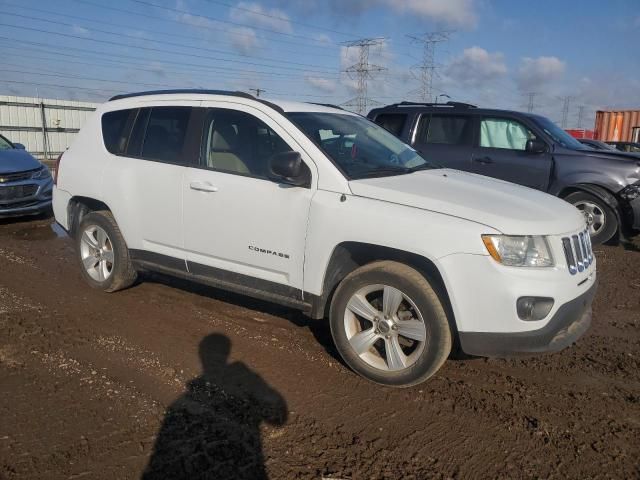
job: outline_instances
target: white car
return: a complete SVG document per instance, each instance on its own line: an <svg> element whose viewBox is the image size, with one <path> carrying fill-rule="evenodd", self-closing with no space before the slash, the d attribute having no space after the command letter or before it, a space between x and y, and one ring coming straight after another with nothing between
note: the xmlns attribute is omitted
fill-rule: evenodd
<svg viewBox="0 0 640 480"><path fill-rule="evenodd" d="M454 346L471 355L500 356L558 350L571 344L587 330L591 317L591 302L596 290L596 267L583 216L576 208L551 195L487 177L437 167L389 133L363 117L332 106L305 103L269 102L238 92L180 90L117 95L98 109L59 161L53 200L56 221L74 237L83 274L90 286L111 292L133 285L140 270L159 271L297 308L319 320L328 317L336 347L350 368L372 381L391 386L410 386L426 380L440 368Z"/></svg>

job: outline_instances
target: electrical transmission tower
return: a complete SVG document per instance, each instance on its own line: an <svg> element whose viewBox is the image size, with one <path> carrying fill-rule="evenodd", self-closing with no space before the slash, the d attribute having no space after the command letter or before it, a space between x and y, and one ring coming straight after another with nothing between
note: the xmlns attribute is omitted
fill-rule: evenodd
<svg viewBox="0 0 640 480"><path fill-rule="evenodd" d="M355 107L356 111L361 114L366 114L367 110L367 106L371 103L371 99L369 98L367 89L369 80L373 78L373 75L388 70L384 67L369 63L369 58L371 47L380 47L385 43L385 38L365 38L343 43L348 48L358 48L358 61L344 70L350 77L357 82L357 96L344 104L344 106Z"/></svg>
<svg viewBox="0 0 640 480"><path fill-rule="evenodd" d="M428 32L421 35L407 35L414 43L418 43L422 45L422 59L420 63L413 66L411 70L415 77L420 83L420 88L410 93L417 93L420 100L424 102L430 102L434 101L433 90L433 80L437 73L437 67L435 61L435 49L438 44L448 41L451 32L445 31L440 31L436 32Z"/></svg>
<svg viewBox="0 0 640 480"><path fill-rule="evenodd" d="M577 127L578 129L582 129L582 125L583 121L585 107L584 105L580 105L578 108L578 114Z"/></svg>
<svg viewBox="0 0 640 480"><path fill-rule="evenodd" d="M534 109L534 99L537 94L536 92L529 92L528 95L528 99L527 111L528 113L532 113Z"/></svg>
<svg viewBox="0 0 640 480"><path fill-rule="evenodd" d="M566 129L568 125L569 110L570 104L573 98L572 96L567 96L559 98L563 101L561 128Z"/></svg>
<svg viewBox="0 0 640 480"><path fill-rule="evenodd" d="M260 97L261 94L266 92L266 90L265 89L257 88L249 88L249 91L254 92L255 92L257 97Z"/></svg>

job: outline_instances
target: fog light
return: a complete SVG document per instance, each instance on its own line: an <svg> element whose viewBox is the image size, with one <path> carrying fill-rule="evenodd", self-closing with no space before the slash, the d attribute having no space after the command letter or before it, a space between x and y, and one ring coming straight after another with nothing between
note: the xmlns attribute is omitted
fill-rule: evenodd
<svg viewBox="0 0 640 480"><path fill-rule="evenodd" d="M531 321L540 320L547 316L553 306L554 302L553 298L543 297L520 297L517 301L517 311L518 315L521 320Z"/></svg>

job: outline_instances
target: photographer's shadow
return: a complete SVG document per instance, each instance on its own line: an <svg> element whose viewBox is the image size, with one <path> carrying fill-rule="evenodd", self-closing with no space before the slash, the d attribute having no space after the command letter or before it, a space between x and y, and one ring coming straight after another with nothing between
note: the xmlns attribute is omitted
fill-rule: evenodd
<svg viewBox="0 0 640 480"><path fill-rule="evenodd" d="M267 479L260 435L260 425L263 421L275 425L283 425L287 417L287 406L283 397L264 382L262 378L241 362L227 363L231 345L230 341L225 335L211 334L200 342L199 350L203 371L202 375L189 382L186 392L168 408L149 462L142 476L143 480L162 479Z"/></svg>

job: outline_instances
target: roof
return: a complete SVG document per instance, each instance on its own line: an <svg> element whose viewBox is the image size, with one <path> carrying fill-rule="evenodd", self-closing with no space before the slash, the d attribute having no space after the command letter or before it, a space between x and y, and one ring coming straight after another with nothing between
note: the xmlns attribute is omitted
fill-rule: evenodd
<svg viewBox="0 0 640 480"><path fill-rule="evenodd" d="M422 112L455 112L475 114L495 115L506 114L533 117L541 117L535 114L512 110L478 107L473 105L457 102L437 103L424 103L402 102L372 109L369 113L396 112L407 112L411 113Z"/></svg>
<svg viewBox="0 0 640 480"><path fill-rule="evenodd" d="M258 102L268 106L282 113L287 112L329 112L336 113L336 111L347 114L352 113L343 110L339 107L333 105L303 102L298 102L283 100L263 99L244 92L238 91L210 90L202 89L175 89L173 90L163 90L136 92L132 93L117 95L109 99L109 102L132 98L148 97L172 97L199 96L220 96L235 97Z"/></svg>

